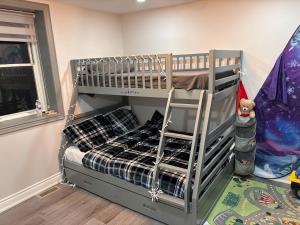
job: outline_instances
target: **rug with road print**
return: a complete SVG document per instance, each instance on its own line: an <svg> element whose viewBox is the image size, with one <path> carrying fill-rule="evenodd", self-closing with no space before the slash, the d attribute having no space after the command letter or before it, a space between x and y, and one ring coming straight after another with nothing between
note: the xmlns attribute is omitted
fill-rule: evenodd
<svg viewBox="0 0 300 225"><path fill-rule="evenodd" d="M234 176L232 180L227 187L225 191L208 218L208 223L211 225L300 225L300 201L291 193L289 188L285 188L269 184L256 181L250 179L246 179Z"/></svg>

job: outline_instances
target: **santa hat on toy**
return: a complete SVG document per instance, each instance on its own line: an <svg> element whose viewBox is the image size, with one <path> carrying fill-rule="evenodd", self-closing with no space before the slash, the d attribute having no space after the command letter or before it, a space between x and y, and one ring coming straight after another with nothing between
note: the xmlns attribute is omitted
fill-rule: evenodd
<svg viewBox="0 0 300 225"><path fill-rule="evenodd" d="M240 106L240 101L242 98L247 99L248 99L248 97L242 81L240 80L238 91L238 95L236 109L237 112Z"/></svg>

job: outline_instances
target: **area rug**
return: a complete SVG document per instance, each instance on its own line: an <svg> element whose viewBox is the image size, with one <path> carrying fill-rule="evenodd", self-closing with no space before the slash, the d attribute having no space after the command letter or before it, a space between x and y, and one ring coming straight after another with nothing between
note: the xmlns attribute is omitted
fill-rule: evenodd
<svg viewBox="0 0 300 225"><path fill-rule="evenodd" d="M291 193L290 189L277 186L268 183L260 182L255 180L242 178L234 176L208 218L208 224L213 225L300 225L300 201Z"/></svg>

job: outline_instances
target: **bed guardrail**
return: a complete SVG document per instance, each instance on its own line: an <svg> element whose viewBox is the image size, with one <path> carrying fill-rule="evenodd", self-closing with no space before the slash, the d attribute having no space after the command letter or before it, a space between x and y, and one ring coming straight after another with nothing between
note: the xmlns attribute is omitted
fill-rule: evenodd
<svg viewBox="0 0 300 225"><path fill-rule="evenodd" d="M74 78L78 76L78 89L79 93L85 93L132 96L151 97L167 98L168 94L172 87L172 72L197 71L208 71L209 75L209 80L208 89L211 94L220 91L224 85L239 79L239 72L241 68L241 51L223 50L212 50L208 53L178 55L167 54L149 55L144 55L117 57L111 57L84 59L72 60L72 70Z"/></svg>
<svg viewBox="0 0 300 225"><path fill-rule="evenodd" d="M236 81L233 85L222 90L214 93L207 92L207 99L205 109L205 114L203 120L203 127L200 140L199 155L198 153L197 166L195 180L195 185L192 197L193 201L198 201L203 195L218 174L222 169L228 163L230 158L233 153L233 149L235 130L233 125L235 120L235 104L237 97L237 90L238 84ZM217 126L210 130L211 119L212 115L212 108L216 106L218 105L222 113L223 117L221 121ZM222 67L228 66L226 64Z"/></svg>
<svg viewBox="0 0 300 225"><path fill-rule="evenodd" d="M166 95L171 88L172 64L172 54L161 54L157 55L144 55L120 57L111 57L87 59L72 60L75 76L78 76L78 88L80 93L88 93L90 92L98 94L138 95L149 94L149 90L157 90L157 96Z"/></svg>
<svg viewBox="0 0 300 225"><path fill-rule="evenodd" d="M239 79L242 66L242 51L228 50L210 50L209 55L209 92L212 93L216 92L223 85L232 81L233 82ZM234 73L229 76L224 76L224 78L218 79L216 79L217 77L221 75L221 76L227 73L234 71L232 72Z"/></svg>
<svg viewBox="0 0 300 225"><path fill-rule="evenodd" d="M172 60L173 58L172 67L172 68L174 72L179 71L196 71L207 70L209 67L209 53L202 53L198 54L191 54L177 55L173 55Z"/></svg>

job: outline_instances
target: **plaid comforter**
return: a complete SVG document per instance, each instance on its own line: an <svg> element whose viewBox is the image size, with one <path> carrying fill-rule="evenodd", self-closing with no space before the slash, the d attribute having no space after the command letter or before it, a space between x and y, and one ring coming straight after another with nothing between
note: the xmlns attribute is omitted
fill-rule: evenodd
<svg viewBox="0 0 300 225"><path fill-rule="evenodd" d="M123 179L136 185L142 186L148 189L151 188L152 180L152 174L154 167L154 163L156 159L157 149L159 142L159 131L162 126L152 121L148 121L145 125L118 138L111 142L108 142L86 153L82 161L84 166L91 169ZM168 138L166 141L166 145L162 162L172 165L184 168L188 168L189 153L191 145L191 141L180 140L172 138ZM164 193L181 198L184 198L184 183L186 176L185 174L175 173L164 170L161 170L159 176L160 188Z"/></svg>

